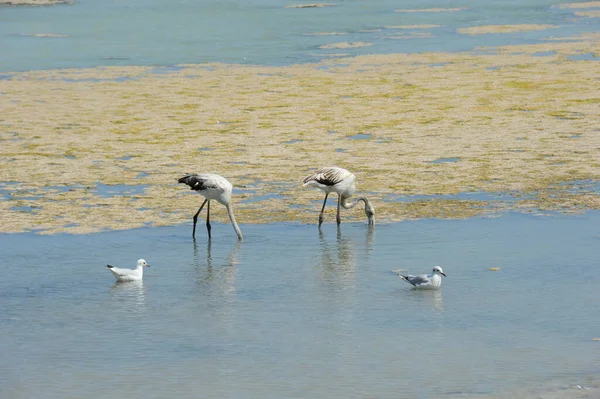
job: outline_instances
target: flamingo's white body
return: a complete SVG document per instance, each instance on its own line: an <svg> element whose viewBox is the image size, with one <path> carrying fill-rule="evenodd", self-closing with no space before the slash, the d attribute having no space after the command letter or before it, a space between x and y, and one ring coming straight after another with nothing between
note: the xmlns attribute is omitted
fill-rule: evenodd
<svg viewBox="0 0 600 399"><path fill-rule="evenodd" d="M203 173L201 174L191 174L184 176L177 181L186 184L193 190L206 198L193 218L193 237L195 237L195 233L198 216L206 203L207 205L207 212L206 225L209 238L211 238L210 211L210 201L215 200L226 207L230 220L239 240L243 239L241 231L235 219L231 203L232 185L228 180L221 176L216 174Z"/></svg>
<svg viewBox="0 0 600 399"><path fill-rule="evenodd" d="M321 226L323 219L323 215L327 199L330 193L338 193L338 204L337 208L336 221L338 225L341 223L340 211L340 207L347 209L352 209L362 200L365 205L365 213L367 216L369 225L374 225L374 208L368 199L362 195L351 202L348 202L348 198L352 196L356 190L355 183L356 179L355 175L343 168L332 166L334 167L322 167L312 174L304 178L303 185L305 187L309 186L318 188L326 193L322 208L319 217L319 226Z"/></svg>
<svg viewBox="0 0 600 399"><path fill-rule="evenodd" d="M399 274L402 280L407 282L417 289L439 289L442 281L441 276L447 277L440 266L435 266L433 269L431 274L425 274L413 276L414 275L405 275Z"/></svg>
<svg viewBox="0 0 600 399"><path fill-rule="evenodd" d="M151 266L143 259L139 259L137 262L137 267L134 269L129 269L117 268L108 264L107 267L113 274L117 281L123 282L128 281L141 281L143 278L143 268Z"/></svg>

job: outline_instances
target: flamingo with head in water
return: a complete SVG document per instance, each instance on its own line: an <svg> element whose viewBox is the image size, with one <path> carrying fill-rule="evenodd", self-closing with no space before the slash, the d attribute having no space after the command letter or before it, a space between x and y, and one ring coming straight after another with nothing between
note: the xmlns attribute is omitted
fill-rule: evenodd
<svg viewBox="0 0 600 399"><path fill-rule="evenodd" d="M207 205L207 211L206 224L209 240L211 237L210 212L210 201L215 200L226 207L230 220L239 240L243 239L242 233L235 219L231 203L232 185L228 180L221 176L216 174L203 173L201 174L188 174L179 179L177 182L187 184L193 190L206 198L196 213L193 218L193 233L192 235L195 239L195 233L198 216L205 205Z"/></svg>
<svg viewBox="0 0 600 399"><path fill-rule="evenodd" d="M323 222L323 215L328 196L331 192L338 193L338 201L336 219L338 225L341 223L340 208L349 209L353 209L360 201L364 202L364 210L367 217L369 226L374 224L374 208L366 196L360 196L352 201L347 200L352 196L356 189L355 184L356 179L355 175L345 169L333 166L335 167L323 167L303 179L303 186L316 187L325 192L325 197L319 217L319 228Z"/></svg>

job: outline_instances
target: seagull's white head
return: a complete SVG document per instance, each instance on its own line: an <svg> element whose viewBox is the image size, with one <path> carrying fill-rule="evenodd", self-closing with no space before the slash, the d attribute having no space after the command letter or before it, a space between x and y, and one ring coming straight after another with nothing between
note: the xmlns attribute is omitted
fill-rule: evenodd
<svg viewBox="0 0 600 399"><path fill-rule="evenodd" d="M139 259L137 262L137 266L140 267L147 266L145 267L150 267L150 265L143 259Z"/></svg>
<svg viewBox="0 0 600 399"><path fill-rule="evenodd" d="M439 274L444 276L445 278L446 276L446 274L445 274L440 266L435 266L433 269L433 274Z"/></svg>

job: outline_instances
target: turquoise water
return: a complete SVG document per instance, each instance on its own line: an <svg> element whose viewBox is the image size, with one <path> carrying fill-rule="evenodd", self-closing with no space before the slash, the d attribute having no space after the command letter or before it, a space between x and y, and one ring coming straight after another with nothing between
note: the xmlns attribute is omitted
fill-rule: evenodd
<svg viewBox="0 0 600 399"><path fill-rule="evenodd" d="M598 260L600 213L591 212L577 217L546 217L518 214L454 221L426 220L376 225L372 230L364 224L325 225L320 234L316 226L295 224L241 225L246 240L238 244L229 224L213 224L213 241L209 244L202 228L195 243L190 239L191 224L76 236L62 235L7 234L0 236L3 272L0 278L0 398L104 398L108 397L181 398L478 398L494 395L508 397L538 397L524 392L552 387L566 388L584 383L599 370L600 350L593 338L600 336L598 313ZM447 274L440 291L415 292L390 271L398 269L424 273L440 263ZM104 264L132 267L139 256L151 263L142 283L116 284Z"/></svg>
<svg viewBox="0 0 600 399"><path fill-rule="evenodd" d="M0 72L107 65L158 65L167 66L185 63L219 62L282 65L320 60L329 53L356 54L439 51L471 51L480 46L494 46L508 44L531 43L548 38L599 31L600 19L575 17L574 10L554 7L567 1L531 0L492 1L469 0L453 2L427 0L423 1L359 0L334 1L335 7L296 9L284 6L303 2L273 0L215 1L176 0L172 1L144 0L119 1L78 0L75 4L49 7L0 7ZM553 24L558 28L540 31L470 36L457 33L458 28L493 24ZM369 47L350 49L324 49L319 46L338 42L359 42L374 43ZM461 12L435 12L401 13L394 10L437 8L463 8ZM399 30L390 27L417 24L435 24L436 28ZM430 37L397 38L401 35L429 33ZM35 37L36 34L64 35L64 37ZM324 32L336 32L344 35L313 35Z"/></svg>

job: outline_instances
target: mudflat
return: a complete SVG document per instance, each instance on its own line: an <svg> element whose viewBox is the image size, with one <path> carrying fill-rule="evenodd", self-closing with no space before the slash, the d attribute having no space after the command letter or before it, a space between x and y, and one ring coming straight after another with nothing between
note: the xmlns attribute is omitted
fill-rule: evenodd
<svg viewBox="0 0 600 399"><path fill-rule="evenodd" d="M514 208L574 212L600 208L600 83L599 79L600 33L530 45L510 46L467 53L387 54L346 58L339 54L320 63L275 67L218 64L184 65L169 68L119 67L41 71L5 74L0 81L0 128L2 138L0 192L1 232L36 230L42 233L88 233L102 230L178 224L190 220L202 200L176 179L187 172L210 172L224 175L235 185L234 208L240 224L288 221L315 223L323 193L300 186L303 177L318 166L335 165L350 169L357 177L357 193L368 195L375 205L377 222L431 217L462 218ZM513 200L469 199L450 196L469 192L506 194ZM366 219L358 207L343 214L343 221ZM214 206L211 217L227 222L225 210ZM356 44L335 46L342 49Z"/></svg>

